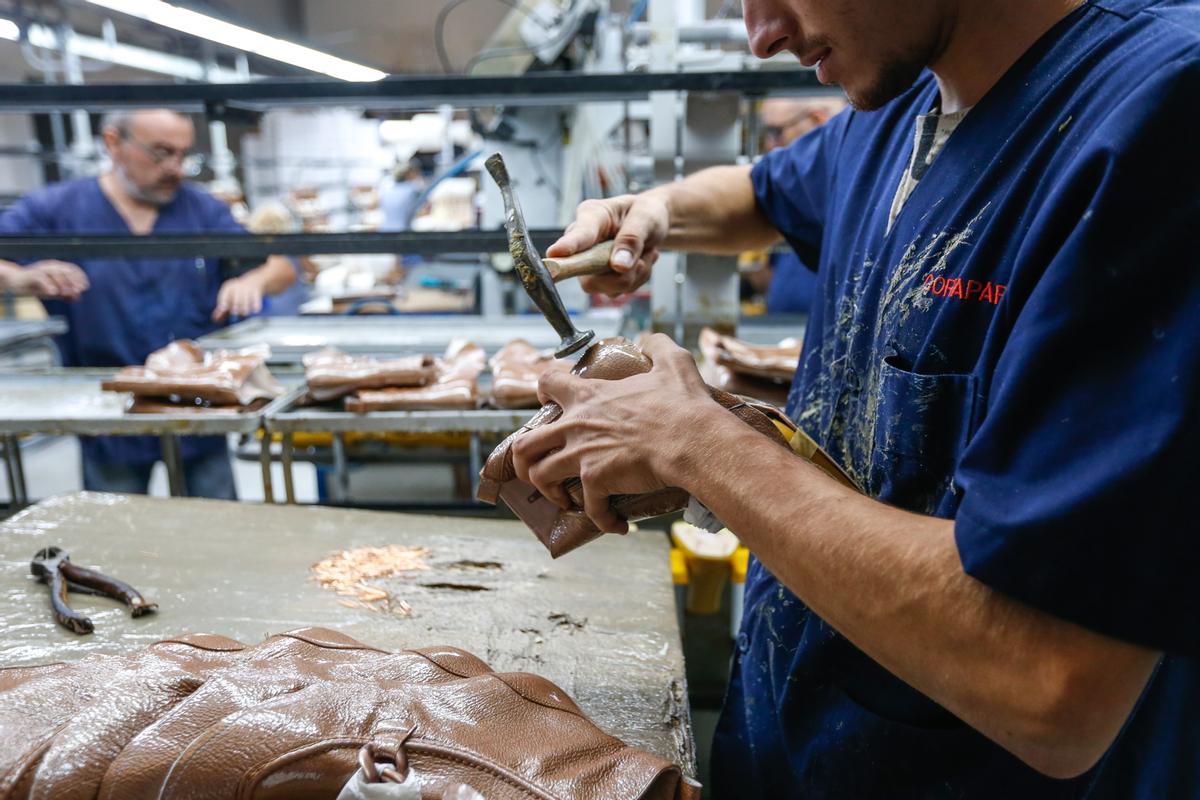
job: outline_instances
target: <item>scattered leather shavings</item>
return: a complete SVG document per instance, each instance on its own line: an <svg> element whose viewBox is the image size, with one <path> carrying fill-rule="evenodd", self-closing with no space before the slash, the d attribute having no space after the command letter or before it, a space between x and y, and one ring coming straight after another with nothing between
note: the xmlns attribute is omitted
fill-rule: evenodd
<svg viewBox="0 0 1200 800"><path fill-rule="evenodd" d="M369 581L393 576L405 572L430 570L427 559L430 554L429 548L394 545L380 547L365 547L335 552L311 567L312 577L319 585L341 597L337 602L347 608L359 608L406 617L411 616L412 608L406 601L393 597L388 590Z"/></svg>

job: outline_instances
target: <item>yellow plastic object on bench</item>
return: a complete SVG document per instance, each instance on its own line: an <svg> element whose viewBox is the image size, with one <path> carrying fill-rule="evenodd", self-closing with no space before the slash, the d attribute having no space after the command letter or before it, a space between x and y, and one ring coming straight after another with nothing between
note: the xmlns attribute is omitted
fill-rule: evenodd
<svg viewBox="0 0 1200 800"><path fill-rule="evenodd" d="M670 551L670 562L672 577L672 581L675 586L687 586L689 578L685 555L682 550L672 547Z"/></svg>
<svg viewBox="0 0 1200 800"><path fill-rule="evenodd" d="M731 558L731 609L730 630L731 638L736 638L743 614L745 585L748 568L749 550L743 546L739 546Z"/></svg>
<svg viewBox="0 0 1200 800"><path fill-rule="evenodd" d="M712 614L719 611L722 591L731 574L731 561L739 545L737 538L726 529L713 535L681 520L672 524L671 535L675 546L683 555L686 567L688 587L686 609L691 614Z"/></svg>

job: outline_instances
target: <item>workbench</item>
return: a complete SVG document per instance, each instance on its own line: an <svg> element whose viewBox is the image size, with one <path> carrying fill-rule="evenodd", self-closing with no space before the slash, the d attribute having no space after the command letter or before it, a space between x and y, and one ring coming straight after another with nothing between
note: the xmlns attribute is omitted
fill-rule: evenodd
<svg viewBox="0 0 1200 800"><path fill-rule="evenodd" d="M101 383L115 374L113 369L59 368L0 374L0 436L3 440L10 493L14 506L21 507L28 501L18 436L33 434L58 435L152 435L160 437L171 495L178 496L186 494L178 437L186 435L224 435L232 433L253 433L259 430L264 415L293 401L298 389L259 410L228 414L207 414L183 411L168 413L125 413L128 395L101 390Z"/></svg>
<svg viewBox="0 0 1200 800"><path fill-rule="evenodd" d="M197 341L205 349L236 349L264 343L271 347L270 364L299 364L304 354L326 347L334 347L350 354L383 357L422 353L440 356L452 339L465 339L481 346L489 357L515 338L522 338L538 349L554 349L561 340L542 316L538 315L487 317L472 315L370 316L346 317L256 317L225 328ZM577 328L595 330L598 339L617 335L621 321L619 312L572 316Z"/></svg>
<svg viewBox="0 0 1200 800"><path fill-rule="evenodd" d="M805 335L808 319L808 314L771 314L762 316L746 316L739 320L736 337L748 343L759 345L775 345L786 339L792 338L803 341Z"/></svg>
<svg viewBox="0 0 1200 800"><path fill-rule="evenodd" d="M55 364L60 363L58 353L53 343L53 337L67 332L68 326L63 318L54 317L40 320L16 320L6 319L0 320L0 358L7 362L30 351L43 350L48 353L48 362Z"/></svg>
<svg viewBox="0 0 1200 800"><path fill-rule="evenodd" d="M694 776L694 746L669 564L669 544L662 534L646 532L605 537L554 561L522 523L295 506L250 505L218 501L81 493L43 500L0 525L0 667L72 660L94 653L117 653L183 632L213 632L254 644L270 634L305 626L332 627L371 645L392 650L440 644L459 646L481 657L497 671L532 671L562 686L601 728L629 743L675 761ZM430 570L380 580L379 584L411 605L411 618L340 605L338 596L310 579L310 566L340 549L390 544L428 547ZM39 548L55 545L66 549L74 561L131 583L160 611L134 620L115 600L72 593L71 604L95 622L95 633L79 637L54 623L46 588L29 575L29 560Z"/></svg>
<svg viewBox="0 0 1200 800"><path fill-rule="evenodd" d="M280 434L285 501L295 503L293 471L294 461L294 436L298 433L327 433L332 435L331 446L337 498L344 501L348 493L348 463L346 445L346 433L411 433L466 434L468 438L468 468L472 483L473 498L483 457L481 435L491 434L501 439L519 428L535 414L537 410L503 410L487 409L465 410L346 412L317 407L301 407L296 401L263 417L264 443L276 433ZM264 445L260 450L265 500L274 502L274 492L270 476L271 447Z"/></svg>

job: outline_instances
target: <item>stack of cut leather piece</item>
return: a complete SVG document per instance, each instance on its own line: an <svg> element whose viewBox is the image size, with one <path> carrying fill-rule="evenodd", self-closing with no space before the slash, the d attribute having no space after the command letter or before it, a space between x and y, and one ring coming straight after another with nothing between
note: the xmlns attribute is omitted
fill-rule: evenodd
<svg viewBox="0 0 1200 800"><path fill-rule="evenodd" d="M545 405L527 424L500 443L489 457L481 471L477 498L495 504L500 498L525 522L555 558L601 536L601 532L583 512L582 484L577 477L564 481L563 486L575 506L564 511L531 487L517 478L513 462L512 448L517 439L529 431L554 422L563 414L561 407L552 402ZM635 345L623 337L601 340L589 348L570 372L589 379L617 380L649 371L653 362ZM781 446L787 447L795 426L775 407L709 387L712 398L750 426ZM622 518L633 521L679 511L687 506L690 496L682 489L670 487L644 494L614 496L609 500L613 510ZM680 419L680 426L689 424L688 420Z"/></svg>
<svg viewBox="0 0 1200 800"><path fill-rule="evenodd" d="M334 800L358 770L361 752L389 766L385 773L429 799L467 788L490 800L537 797L687 800L700 797L698 787L666 760L629 747L598 729L562 690L536 675L494 672L478 658L455 647L431 647L390 653L328 629L306 628L271 637L252 648L222 636L199 634L166 640L122 656L91 656L73 664L0 670L0 797L117 800L227 800Z"/></svg>
<svg viewBox="0 0 1200 800"><path fill-rule="evenodd" d="M440 358L422 355L383 360L366 357L354 357L337 350L327 349L304 356L304 362L310 398L319 404L341 399L345 410L358 413L373 411L402 410L473 409L479 405L478 378L485 364L485 354L477 344L455 339Z"/></svg>
<svg viewBox="0 0 1200 800"><path fill-rule="evenodd" d="M523 339L515 339L495 354L489 362L492 375L491 403L498 408L511 409L536 408L540 406L537 393L538 379L547 371L570 372L571 366L570 361L556 359L551 352L538 350Z"/></svg>
<svg viewBox="0 0 1200 800"><path fill-rule="evenodd" d="M798 365L801 346L799 340L787 339L776 345L754 345L705 327L700 334L699 343L703 361L700 372L708 383L723 390L765 401L780 407L786 405L788 392Z"/></svg>
<svg viewBox="0 0 1200 800"><path fill-rule="evenodd" d="M208 413L234 413L258 407L284 394L285 390L272 376L265 365L271 350L264 345L234 351L222 350L206 352L191 340L178 340L148 355L144 366L125 367L111 379L102 383L102 390L131 393L133 397L128 411L146 413L187 410Z"/></svg>

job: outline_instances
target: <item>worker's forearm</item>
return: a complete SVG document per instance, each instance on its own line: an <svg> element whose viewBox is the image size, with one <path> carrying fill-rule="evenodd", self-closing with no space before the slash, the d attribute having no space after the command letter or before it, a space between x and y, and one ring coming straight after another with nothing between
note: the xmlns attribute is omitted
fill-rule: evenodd
<svg viewBox="0 0 1200 800"><path fill-rule="evenodd" d="M670 217L670 229L664 244L667 249L699 251L720 254L733 254L769 246L780 239L780 234L759 211L751 183L749 166L719 166L700 171L683 180L657 187L648 191L660 194L667 204Z"/></svg>
<svg viewBox="0 0 1200 800"><path fill-rule="evenodd" d="M11 261L0 259L0 291L8 290L15 285L20 274L21 266Z"/></svg>
<svg viewBox="0 0 1200 800"><path fill-rule="evenodd" d="M1079 773L1091 766L1111 744L1153 670L1158 655L1146 649L1105 637L1012 600L963 573L951 521L921 516L890 507L846 489L788 451L760 440L759 434L716 417L697 427L709 432L708 446L693 448L693 464L680 466L681 484L735 531L773 574L824 619L883 666L1034 767L1059 778Z"/></svg>
<svg viewBox="0 0 1200 800"><path fill-rule="evenodd" d="M293 284L296 277L294 269L289 259L283 256L271 256L263 264L244 274L241 278L257 282L264 295L273 295L283 291Z"/></svg>

